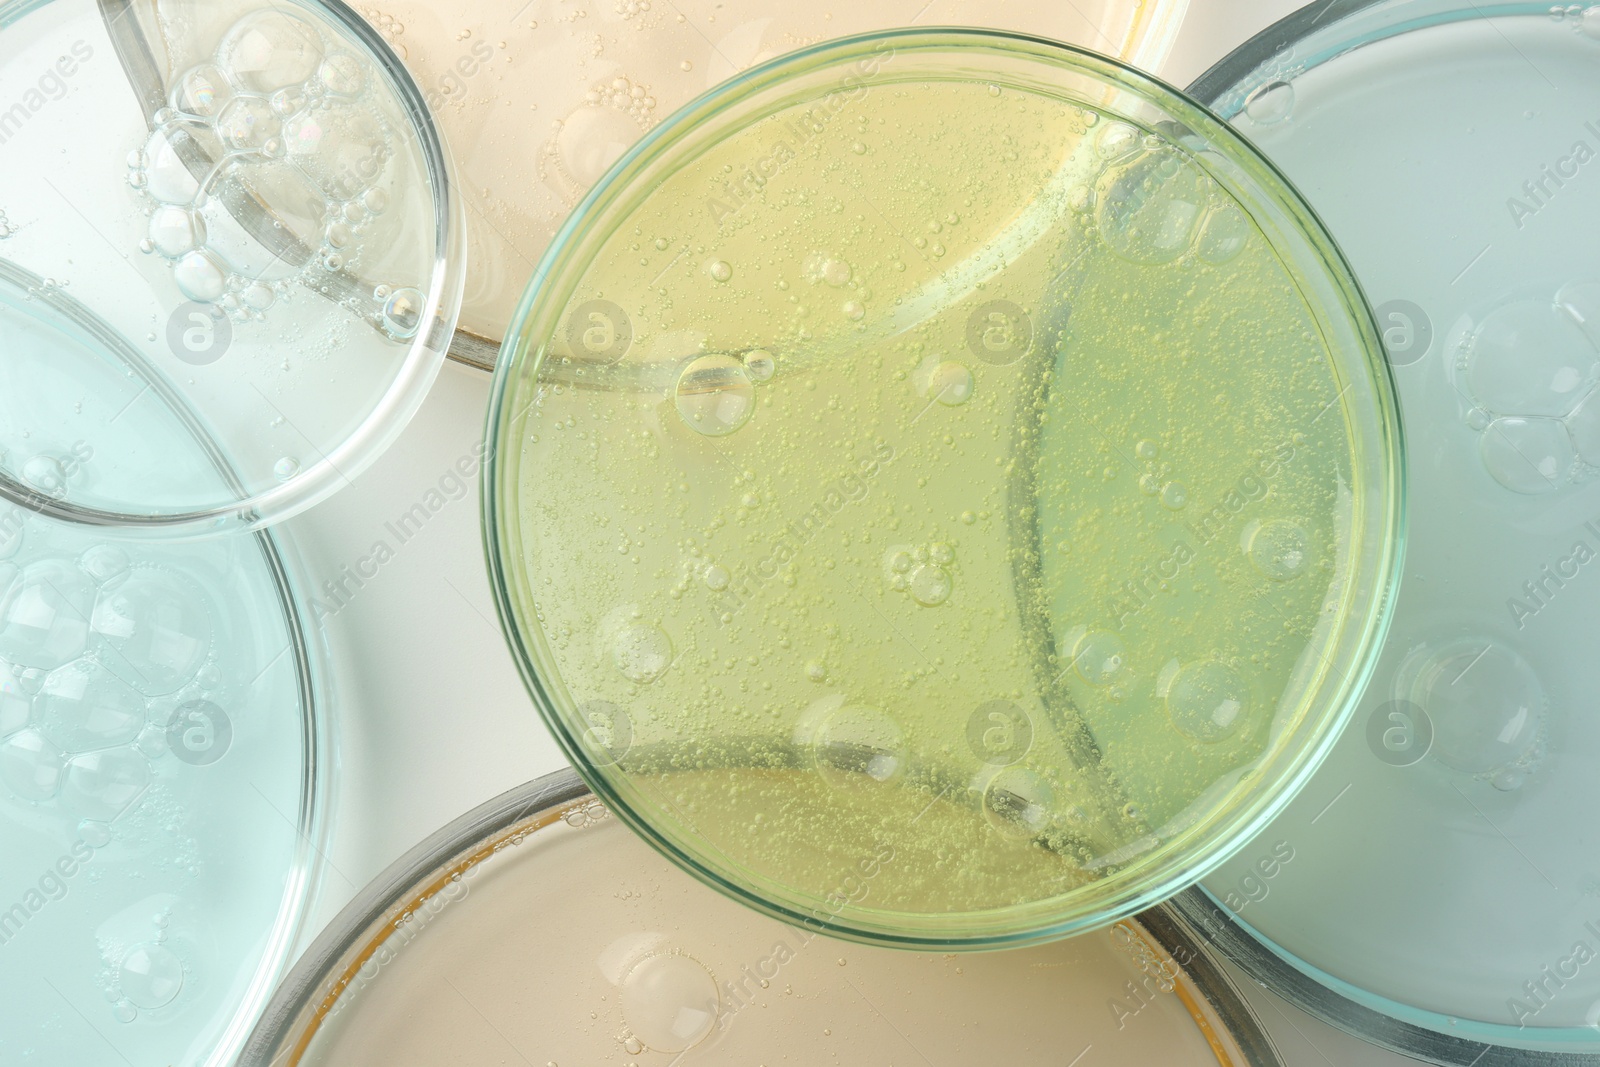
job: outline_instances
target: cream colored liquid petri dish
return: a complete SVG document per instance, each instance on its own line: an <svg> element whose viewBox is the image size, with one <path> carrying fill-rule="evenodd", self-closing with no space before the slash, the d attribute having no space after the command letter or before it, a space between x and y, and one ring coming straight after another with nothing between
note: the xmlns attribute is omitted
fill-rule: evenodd
<svg viewBox="0 0 1600 1067"><path fill-rule="evenodd" d="M65 291L114 336L54 347L20 339L0 368L0 496L42 514L96 526L118 525L183 536L258 527L303 509L341 488L380 454L416 410L443 360L460 298L464 249L449 166L416 86L378 35L341 5L163 0L12 2L0 4L0 259L37 278L40 292ZM225 457L233 481L218 482L203 451L156 448L175 403ZM148 375L131 375L106 346L134 349ZM98 458L86 467L75 460L86 449Z"/></svg>
<svg viewBox="0 0 1600 1067"><path fill-rule="evenodd" d="M246 1067L418 1067L440 1063L663 1064L998 1062L1275 1066L1271 1045L1201 946L1161 910L1071 942L983 956L938 956L845 945L762 917L698 885L628 832L569 770L507 793L433 835L359 896L316 942L276 996L239 1062Z"/></svg>
<svg viewBox="0 0 1600 1067"><path fill-rule="evenodd" d="M1264 32L1193 87L1287 172L1335 234L1375 307L1395 372L1410 451L1408 556L1389 635L1355 717L1324 765L1262 837L1205 881L1220 935L1251 972L1325 1019L1412 1056L1454 1065L1600 1063L1600 871L1592 814L1600 800L1600 723L1592 710L1600 675L1592 650L1600 619L1595 592L1600 535L1600 265L1594 247L1600 143L1600 9L1532 4L1479 5L1432 0L1315 7ZM1267 878L1253 866L1280 840L1294 848L1296 859Z"/></svg>
<svg viewBox="0 0 1600 1067"><path fill-rule="evenodd" d="M384 0L354 5L412 71L457 160L463 184L472 266L454 356L489 366L532 271L566 216L628 147L701 92L778 55L831 38L907 25L971 25L1038 34L1125 59L1145 69L1158 69L1181 23L1187 0L1091 0L1070 4L1033 0L891 0L846 4L640 0L596 0L592 3L484 0L444 5L427 0Z"/></svg>
<svg viewBox="0 0 1600 1067"><path fill-rule="evenodd" d="M1371 319L1332 245L1286 185L1241 139L1176 93L1114 62L1046 41L975 31L903 31L820 45L747 72L661 125L596 187L547 254L511 329L490 420L485 527L503 618L539 707L569 755L618 815L698 876L767 912L873 942L969 947L1030 942L1111 924L1213 867L1291 795L1330 742L1369 666L1398 552L1399 439L1387 369ZM863 896L838 894L840 880L886 847L895 853Z"/></svg>

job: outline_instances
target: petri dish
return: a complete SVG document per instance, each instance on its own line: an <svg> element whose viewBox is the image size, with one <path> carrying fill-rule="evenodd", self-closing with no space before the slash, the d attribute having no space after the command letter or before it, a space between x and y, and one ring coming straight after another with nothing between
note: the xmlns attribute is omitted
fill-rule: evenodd
<svg viewBox="0 0 1600 1067"><path fill-rule="evenodd" d="M570 770L563 770L506 793L436 832L364 890L322 934L282 986L242 1055L241 1067L353 1067L468 1062L574 1063L675 1061L685 1064L741 1064L776 1055L803 1062L898 1062L926 1055L971 1062L989 1055L1092 1057L1111 1064L1276 1065L1273 1048L1215 963L1171 916L1159 911L1080 939L1008 953L953 957L841 945L745 909L689 880L627 830Z"/></svg>
<svg viewBox="0 0 1600 1067"><path fill-rule="evenodd" d="M1354 718L1320 771L1261 837L1205 881L1233 954L1309 1011L1387 1046L1443 1064L1600 1062L1600 969L1586 964L1600 943L1589 811L1600 795L1589 767L1600 742L1588 705L1598 677L1584 646L1599 624L1588 564L1598 548L1594 385L1600 377L1600 272L1585 235L1596 219L1586 168L1599 145L1600 90L1591 78L1600 45L1594 10L1514 3L1488 8L1434 2L1316 5L1270 29L1206 75L1194 89L1280 166L1329 225L1375 307L1397 383L1408 440L1408 555L1386 644ZM1295 857L1269 872L1253 866L1280 846Z"/></svg>
<svg viewBox="0 0 1600 1067"><path fill-rule="evenodd" d="M0 100L7 102L0 130L0 259L39 280L38 289L68 292L121 342L83 334L62 338L33 319L27 292L0 308L9 341L0 409L0 497L39 513L86 524L190 534L258 527L299 511L338 489L382 452L419 405L441 364L460 299L463 250L458 203L442 146L416 86L378 34L340 4L173 1L156 3L11 0L0 8ZM145 422L166 420L178 404L235 471L229 484L196 473L197 451L163 452L140 435ZM86 449L97 455L79 478L59 473ZM146 373L129 373L122 349L138 352Z"/></svg>
<svg viewBox="0 0 1600 1067"><path fill-rule="evenodd" d="M180 544L48 517L8 503L0 505L0 1003L0 1063L111 1066L133 1063L230 1064L288 961L319 871L329 753L319 648L302 628L290 558L266 531ZM31 313L88 335L114 337L63 289L40 289L32 278ZM175 450L191 435L182 409L173 409L165 436L154 433L150 443ZM237 484L225 466L214 466L199 487L225 490ZM15 295L16 269L0 262L0 294Z"/></svg>
<svg viewBox="0 0 1600 1067"><path fill-rule="evenodd" d="M566 216L627 148L696 95L756 64L825 39L908 25L971 25L1025 32L1082 45L1155 71L1171 48L1188 0L1092 0L1066 5L1040 0L881 0L872 4L814 5L627 0L575 8L548 0L512 7L486 0L443 7L425 0L392 0L358 10L406 63L452 147L468 196L467 232L472 264L452 357L490 369L529 276Z"/></svg>
<svg viewBox="0 0 1600 1067"><path fill-rule="evenodd" d="M569 756L617 815L698 876L766 912L871 942L954 947L1028 943L1114 923L1192 881L1262 825L1331 743L1369 664L1398 550L1398 430L1379 339L1338 254L1286 185L1235 134L1174 92L1114 62L1051 42L974 30L873 34L802 51L741 75L660 126L598 185L546 257L513 325L490 412L484 499L491 570L508 635L539 708ZM897 853L864 900L838 899L839 878L887 842Z"/></svg>

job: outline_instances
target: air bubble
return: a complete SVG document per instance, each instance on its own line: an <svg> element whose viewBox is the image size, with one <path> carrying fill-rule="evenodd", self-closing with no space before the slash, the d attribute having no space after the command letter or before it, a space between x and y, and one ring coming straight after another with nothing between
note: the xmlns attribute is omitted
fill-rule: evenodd
<svg viewBox="0 0 1600 1067"><path fill-rule="evenodd" d="M79 822L77 826L78 837L84 844L97 849L109 844L112 838L110 826L105 822L89 819L84 819Z"/></svg>
<svg viewBox="0 0 1600 1067"><path fill-rule="evenodd" d="M727 588L731 580L731 576L727 569L719 565L712 565L705 570L704 581L707 587L714 591L721 591Z"/></svg>
<svg viewBox="0 0 1600 1067"><path fill-rule="evenodd" d="M1197 246L1198 255L1206 261L1217 264L1228 262L1237 256L1247 244L1252 230L1252 225L1242 210L1236 204L1228 203L1213 208L1207 217L1201 232Z"/></svg>
<svg viewBox="0 0 1600 1067"><path fill-rule="evenodd" d="M21 472L24 480L34 489L49 496L58 497L64 495L67 479L65 468L60 460L51 455L41 454L29 458L23 464Z"/></svg>
<svg viewBox="0 0 1600 1067"><path fill-rule="evenodd" d="M1217 661L1204 661L1183 666L1172 679L1166 693L1167 711L1174 726L1185 736L1202 743L1218 743L1235 734L1247 721L1250 704L1249 689L1235 670Z"/></svg>
<svg viewBox="0 0 1600 1067"><path fill-rule="evenodd" d="M111 592L102 594L92 616L92 628L117 654L106 659L107 667L146 695L169 695L192 678L209 655L212 641L212 621L200 592L163 570L141 569Z"/></svg>
<svg viewBox="0 0 1600 1067"><path fill-rule="evenodd" d="M1523 657L1497 641L1463 641L1419 654L1417 662L1402 667L1401 678L1409 677L1408 698L1426 710L1435 732L1430 754L1447 766L1472 775L1486 775L1527 764L1539 749L1548 703L1537 675Z"/></svg>
<svg viewBox="0 0 1600 1067"><path fill-rule="evenodd" d="M365 77L362 63L356 56L346 53L336 53L325 58L318 72L318 79L329 92L346 96L355 96L363 88Z"/></svg>
<svg viewBox="0 0 1600 1067"><path fill-rule="evenodd" d="M174 269L174 280L187 298L200 303L213 303L220 299L225 291L226 271L216 257L208 250L195 250L185 254L178 260Z"/></svg>
<svg viewBox="0 0 1600 1067"><path fill-rule="evenodd" d="M771 353L761 349L754 349L744 355L743 360L745 370L753 382L759 383L769 381L775 374L775 360Z"/></svg>
<svg viewBox="0 0 1600 1067"><path fill-rule="evenodd" d="M1116 634L1102 631L1088 631L1081 636L1074 647L1072 665L1081 678L1092 685L1101 686L1112 684L1122 672L1126 664L1126 650L1123 641Z"/></svg>
<svg viewBox="0 0 1600 1067"><path fill-rule="evenodd" d="M151 776L148 761L134 749L123 747L90 752L76 756L68 761L62 792L63 800L71 810L83 818L112 822L135 802L149 785Z"/></svg>
<svg viewBox="0 0 1600 1067"><path fill-rule="evenodd" d="M954 583L950 572L936 564L930 563L916 566L909 574L907 586L913 599L919 604L926 607L940 606L949 599L953 592Z"/></svg>
<svg viewBox="0 0 1600 1067"><path fill-rule="evenodd" d="M675 389L676 407L684 422L698 433L713 437L734 433L749 420L754 410L754 387L744 366L739 360L725 354L709 354L687 363L680 376Z"/></svg>
<svg viewBox="0 0 1600 1067"><path fill-rule="evenodd" d="M179 77L173 88L169 101L175 110L202 118L211 117L219 113L233 97L233 91L224 74L215 66L208 63L192 68ZM135 164L130 159L130 166Z"/></svg>
<svg viewBox="0 0 1600 1067"><path fill-rule="evenodd" d="M624 677L638 684L649 684L661 677L672 664L673 648L669 636L658 627L649 623L635 623L625 627L617 634L612 647L612 657L615 666Z"/></svg>
<svg viewBox="0 0 1600 1067"><path fill-rule="evenodd" d="M1290 117L1295 101L1295 93L1292 85L1283 81L1274 81L1260 87L1250 94L1245 103L1245 113L1256 125L1267 125L1279 123Z"/></svg>
<svg viewBox="0 0 1600 1067"><path fill-rule="evenodd" d="M174 259L194 250L205 241L206 232L203 221L188 209L174 205L161 205L151 216L149 226L149 239L153 249L169 259Z"/></svg>
<svg viewBox="0 0 1600 1067"><path fill-rule="evenodd" d="M299 461L293 457L285 456L280 458L274 463L273 470L274 476L281 482L287 482L298 474L300 467Z"/></svg>
<svg viewBox="0 0 1600 1067"><path fill-rule="evenodd" d="M0 602L0 655L16 665L53 669L75 659L85 651L89 634L89 620L97 590L87 577L73 565L58 561L42 561L28 565L11 585Z"/></svg>
<svg viewBox="0 0 1600 1067"><path fill-rule="evenodd" d="M381 314L385 331L397 340L408 340L416 336L420 328L426 300L420 290L412 287L403 287L393 291L384 303Z"/></svg>
<svg viewBox="0 0 1600 1067"><path fill-rule="evenodd" d="M707 270L712 279L720 283L726 282L730 280L733 272L731 266L724 260L714 260L708 266Z"/></svg>
<svg viewBox="0 0 1600 1067"><path fill-rule="evenodd" d="M985 787L982 799L984 815L991 826L1007 837L1028 838L1037 836L1049 826L1051 819L1050 813L1055 801L1054 791L1041 776L1024 768L1012 767L999 771Z"/></svg>
<svg viewBox="0 0 1600 1067"><path fill-rule="evenodd" d="M1575 453L1571 439L1563 423L1555 418L1504 417L1492 421L1480 437L1480 452L1486 468L1498 483L1515 492L1531 495L1554 491L1565 483L1572 469Z"/></svg>
<svg viewBox="0 0 1600 1067"><path fill-rule="evenodd" d="M1600 4L1588 8L1582 12L1580 26L1583 33L1593 39L1600 39Z"/></svg>
<svg viewBox="0 0 1600 1067"><path fill-rule="evenodd" d="M974 393L974 380L971 371L962 364L953 362L942 362L934 368L928 379L927 394L946 406L958 406L967 402Z"/></svg>
<svg viewBox="0 0 1600 1067"><path fill-rule="evenodd" d="M1467 343L1466 385L1478 403L1498 415L1561 417L1570 412L1600 377L1600 353L1570 314L1548 300L1528 300L1506 304L1490 312L1472 333Z"/></svg>
<svg viewBox="0 0 1600 1067"><path fill-rule="evenodd" d="M1162 505L1171 510L1180 510L1188 504L1188 490L1182 483L1174 481L1168 483L1162 487L1160 497Z"/></svg>
<svg viewBox="0 0 1600 1067"><path fill-rule="evenodd" d="M321 41L316 29L301 19L277 10L268 9L250 13L239 20L224 36L218 48L218 64L241 88L258 93L269 93L308 81L316 71L323 56Z"/></svg>
<svg viewBox="0 0 1600 1067"><path fill-rule="evenodd" d="M170 949L158 943L145 943L131 948L123 959L119 974L119 984L125 998L141 1009L149 1010L164 1007L176 998L182 987L184 978L182 963Z"/></svg>
<svg viewBox="0 0 1600 1067"><path fill-rule="evenodd" d="M814 740L815 759L819 774L832 785L843 787L861 784L863 778L882 783L895 778L904 767L904 735L899 725L883 711L869 706L847 704L835 710L819 727Z"/></svg>
<svg viewBox="0 0 1600 1067"><path fill-rule="evenodd" d="M1155 151L1145 151L1109 169L1097 185L1097 225L1103 240L1120 258L1139 264L1159 264L1173 261L1189 249L1209 199L1200 173L1169 146Z"/></svg>
<svg viewBox="0 0 1600 1067"><path fill-rule="evenodd" d="M147 716L143 698L103 666L81 660L50 672L35 702L40 728L65 752L82 752L131 742L146 724Z"/></svg>
<svg viewBox="0 0 1600 1067"><path fill-rule="evenodd" d="M620 999L622 1014L631 1032L648 1047L660 1053L682 1053L703 1041L711 1032L718 1018L720 999L715 981L705 967L690 957L678 954L658 954L646 957L633 967L623 979Z"/></svg>
<svg viewBox="0 0 1600 1067"><path fill-rule="evenodd" d="M1289 581L1305 572L1308 562L1307 534L1300 526L1286 520L1275 519L1249 524L1243 534L1244 548L1251 562L1260 573L1275 581Z"/></svg>
<svg viewBox="0 0 1600 1067"><path fill-rule="evenodd" d="M330 199L347 200L363 192L380 174L389 134L377 116L368 110L351 103L340 101L327 108L294 117L284 126L284 140L288 156Z"/></svg>
<svg viewBox="0 0 1600 1067"><path fill-rule="evenodd" d="M37 730L29 729L15 734L0 744L0 780L13 794L22 799L36 802L49 801L59 790L66 766L65 754Z"/></svg>
<svg viewBox="0 0 1600 1067"><path fill-rule="evenodd" d="M277 137L281 131L281 121L266 101L258 97L240 97L229 103L218 118L216 128L225 143L236 150L247 151L258 150L269 140Z"/></svg>

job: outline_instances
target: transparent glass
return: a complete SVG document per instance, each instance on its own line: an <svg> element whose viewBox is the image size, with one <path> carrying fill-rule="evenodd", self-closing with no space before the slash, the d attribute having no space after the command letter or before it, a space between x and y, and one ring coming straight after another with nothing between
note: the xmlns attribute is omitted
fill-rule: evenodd
<svg viewBox="0 0 1600 1067"><path fill-rule="evenodd" d="M1074 942L962 960L868 949L840 950L733 904L684 878L623 828L569 770L511 791L441 829L386 871L335 919L284 983L241 1057L241 1067L290 1067L434 1064L442 1058L477 1062L503 1055L508 1046L528 1062L593 1062L620 1052L640 1060L657 1054L700 1065L746 1063L782 1054L814 1063L846 1045L857 1055L886 1060L917 1048L967 1061L1045 1044L1077 1056L1087 1046L1107 1062L1276 1067L1277 1058L1257 1022L1202 947L1174 917L1160 909ZM973 1030L974 1012L992 1025Z"/></svg>
<svg viewBox="0 0 1600 1067"><path fill-rule="evenodd" d="M381 453L419 406L444 357L460 300L464 245L447 159L416 86L379 36L342 5L156 0L10 0L0 5L0 190L0 259L40 279L39 290L71 292L119 342L83 335L56 337L30 319L28 294L6 304L8 342L0 400L0 496L31 510L70 521L186 535L260 527L311 505L347 483ZM146 437L146 423L168 416L147 406L156 381L168 405L181 405L237 473L229 486L195 473L195 452L162 453ZM62 470L83 449L98 457L70 478ZM141 356L137 371L120 356L123 346Z"/></svg>
<svg viewBox="0 0 1600 1067"><path fill-rule="evenodd" d="M1600 973L1589 961L1600 947L1588 815L1599 801L1600 730L1590 709L1600 675L1590 650L1600 617L1586 584L1600 543L1595 524L1600 453L1600 282L1590 237L1599 218L1587 183L1600 138L1600 94L1591 75L1600 56L1600 22L1592 8L1429 1L1315 5L1263 33L1201 79L1193 91L1236 125L1294 181L1335 235L1375 306L1393 364L1409 443L1408 556L1388 637L1355 717L1319 772L1260 839L1204 882L1245 967L1310 1011L1370 1040L1441 1064L1600 1063ZM1296 858L1270 881L1250 866L1282 841Z"/></svg>
<svg viewBox="0 0 1600 1067"><path fill-rule="evenodd" d="M406 64L451 145L474 208L466 219L472 266L453 357L490 368L531 271L568 214L627 148L696 95L745 70L795 48L855 33L909 26L961 25L1028 33L1083 46L1151 71L1160 69L1187 8L1187 0L1085 0L1069 4L1045 0L893 0L837 5L748 0L737 4L635 0L595 4L576 18L555 0L508 6L498 0L479 0L442 6L432 0L399 0L362 12Z"/></svg>
<svg viewBox="0 0 1600 1067"><path fill-rule="evenodd" d="M508 339L489 422L485 531L504 623L540 711L594 790L646 838L702 878L758 908L841 935L879 943L965 947L1033 942L1112 924L1202 875L1270 819L1320 759L1359 692L1387 615L1387 588L1399 555L1400 445L1390 381L1370 315L1333 245L1283 180L1229 129L1171 90L1112 61L1042 40L972 31L904 31L829 43L752 70L685 109L626 156L572 218L537 273ZM862 858L891 845L900 858L864 897L838 889Z"/></svg>
<svg viewBox="0 0 1600 1067"><path fill-rule="evenodd" d="M127 1062L229 1065L289 960L321 867L330 743L325 671L298 607L293 559L264 531L179 545L48 517L0 503L0 867L6 874L0 918L0 1063L40 1062L109 1067ZM199 485L222 493L238 483L198 442L186 411L152 388L143 419L152 446L191 456ZM29 315L59 332L116 340L76 299L0 261L0 305L28 292ZM73 459L89 469L98 457L88 452ZM129 347L121 352L135 368L140 356Z"/></svg>

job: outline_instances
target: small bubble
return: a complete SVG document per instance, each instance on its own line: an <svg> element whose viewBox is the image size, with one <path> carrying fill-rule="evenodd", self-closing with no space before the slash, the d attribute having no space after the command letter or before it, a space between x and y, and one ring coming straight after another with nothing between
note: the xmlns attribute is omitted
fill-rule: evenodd
<svg viewBox="0 0 1600 1067"><path fill-rule="evenodd" d="M1154 440L1148 439L1142 439L1136 444L1135 451L1139 458L1147 460L1154 460L1159 454L1159 446Z"/></svg>
<svg viewBox="0 0 1600 1067"><path fill-rule="evenodd" d="M675 403L680 416L689 427L706 436L717 437L733 433L748 422L754 410L754 386L744 364L728 355L711 354L695 359L686 365L679 378L675 391Z"/></svg>
<svg viewBox="0 0 1600 1067"><path fill-rule="evenodd" d="M758 383L768 381L775 375L775 360L771 353L762 349L754 349L744 355L743 362L746 370L751 380Z"/></svg>
<svg viewBox="0 0 1600 1067"><path fill-rule="evenodd" d="M868 706L847 704L837 709L819 726L814 739L815 760L819 772L827 782L841 788L859 785L863 777L876 782L887 782L896 776L904 766L904 734L897 722L881 710Z"/></svg>
<svg viewBox="0 0 1600 1067"><path fill-rule="evenodd" d="M1174 481L1166 484L1161 491L1161 503L1170 510L1180 510L1188 504L1188 492L1185 486L1181 483Z"/></svg>
<svg viewBox="0 0 1600 1067"><path fill-rule="evenodd" d="M704 581L707 587L715 591L720 591L727 588L731 579L729 571L720 565L713 565L704 572Z"/></svg>
<svg viewBox="0 0 1600 1067"><path fill-rule="evenodd" d="M1250 94L1245 105L1245 112L1252 121L1259 125L1275 124L1289 118L1294 104L1295 96L1293 87L1285 81L1273 81L1260 87Z"/></svg>
<svg viewBox="0 0 1600 1067"><path fill-rule="evenodd" d="M982 797L984 814L991 826L1007 837L1030 838L1042 832L1050 823L1050 809L1054 803L1054 792L1046 781L1036 773L1017 767L1009 767L997 773L988 783Z"/></svg>
<svg viewBox="0 0 1600 1067"><path fill-rule="evenodd" d="M864 305L858 301L846 301L842 306L842 311L846 317L852 320L859 320L864 317L865 313Z"/></svg>
<svg viewBox="0 0 1600 1067"><path fill-rule="evenodd" d="M639 684L648 684L660 678L672 664L673 648L670 639L659 627L649 623L635 623L624 628L616 637L612 652L613 662L623 676Z"/></svg>
<svg viewBox="0 0 1600 1067"><path fill-rule="evenodd" d="M730 280L733 272L730 264L722 260L713 260L708 267L708 272L712 279L720 283L724 283Z"/></svg>
<svg viewBox="0 0 1600 1067"><path fill-rule="evenodd" d="M1307 537L1303 529L1288 520L1275 519L1260 523L1254 523L1247 527L1244 535L1245 549L1252 563L1260 573L1275 581L1289 581L1305 572L1308 562Z"/></svg>
<svg viewBox="0 0 1600 1067"><path fill-rule="evenodd" d="M278 458L273 467L273 473L280 482L286 482L296 476L300 469L300 463L296 458L288 456Z"/></svg>
<svg viewBox="0 0 1600 1067"><path fill-rule="evenodd" d="M629 971L622 983L621 1008L630 1030L646 1047L661 1053L681 1053L700 1043L712 1032L718 1016L720 999L715 981L705 967L690 957L679 954L660 954L647 957Z"/></svg>
<svg viewBox="0 0 1600 1067"><path fill-rule="evenodd" d="M810 681L819 683L825 681L829 675L824 663L819 660L809 660L805 667L806 676Z"/></svg>
<svg viewBox="0 0 1600 1067"><path fill-rule="evenodd" d="M425 297L417 288L403 287L393 291L384 303L381 314L385 330L393 337L399 340L407 340L416 336L419 330L425 306Z"/></svg>
<svg viewBox="0 0 1600 1067"><path fill-rule="evenodd" d="M110 843L112 835L109 824L95 820L85 819L78 822L77 829L79 839L91 848L100 848Z"/></svg>
<svg viewBox="0 0 1600 1067"><path fill-rule="evenodd" d="M1248 688L1235 670L1217 661L1203 661L1181 667L1172 679L1166 694L1167 711L1174 725L1186 737L1204 743L1216 743L1231 736L1245 724L1250 704Z"/></svg>
<svg viewBox="0 0 1600 1067"><path fill-rule="evenodd" d="M680 64L680 69L685 72L693 70L693 65L692 61L685 59Z"/></svg>
<svg viewBox="0 0 1600 1067"><path fill-rule="evenodd" d="M972 373L964 365L953 362L943 362L936 366L929 377L927 388L927 393L946 406L959 406L967 402L974 393L974 381Z"/></svg>
<svg viewBox="0 0 1600 1067"><path fill-rule="evenodd" d="M934 564L918 565L909 575L909 587L912 597L920 604L927 607L940 606L949 599L953 591L953 579L948 571Z"/></svg>

